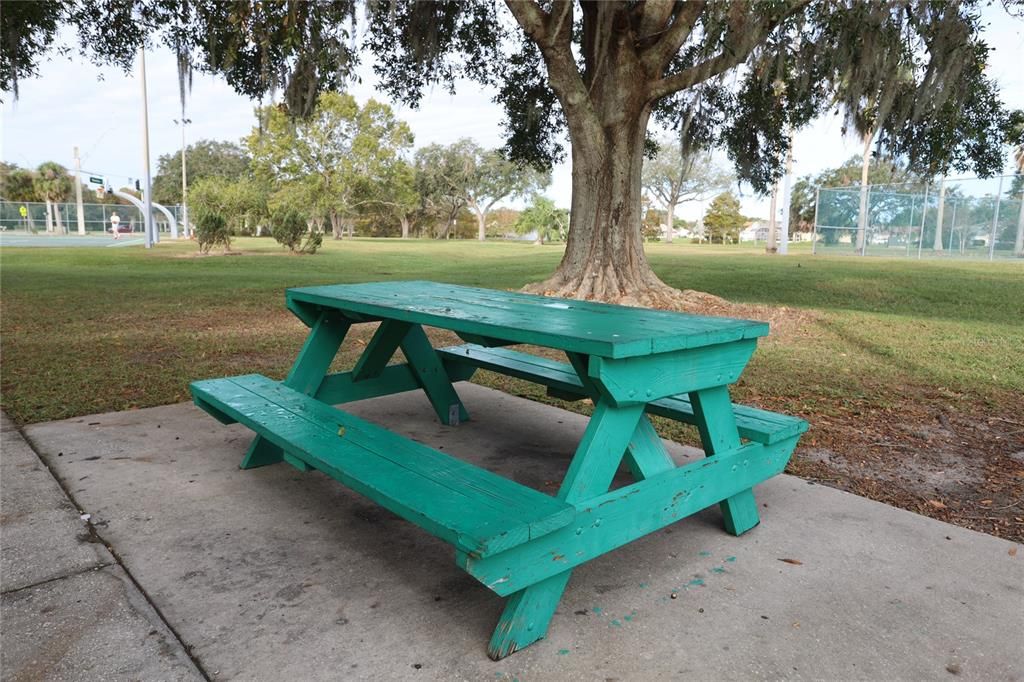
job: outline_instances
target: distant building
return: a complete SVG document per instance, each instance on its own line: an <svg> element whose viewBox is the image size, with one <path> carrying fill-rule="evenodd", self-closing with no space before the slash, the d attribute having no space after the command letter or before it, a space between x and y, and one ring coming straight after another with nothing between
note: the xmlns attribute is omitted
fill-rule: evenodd
<svg viewBox="0 0 1024 682"><path fill-rule="evenodd" d="M768 226L766 221L760 220L756 220L748 223L744 229L739 232L739 242L746 242L767 241L768 237Z"/></svg>

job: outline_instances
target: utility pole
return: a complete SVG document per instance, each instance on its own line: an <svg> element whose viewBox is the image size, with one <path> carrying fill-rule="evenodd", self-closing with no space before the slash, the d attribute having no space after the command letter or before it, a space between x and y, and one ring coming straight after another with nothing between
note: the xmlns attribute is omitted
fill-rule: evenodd
<svg viewBox="0 0 1024 682"><path fill-rule="evenodd" d="M149 140L148 117L148 102L146 80L144 46L140 46L139 52L140 75L142 94L142 112L144 183L143 192L144 212L143 216L146 248L151 248L156 240L152 215Z"/></svg>
<svg viewBox="0 0 1024 682"><path fill-rule="evenodd" d="M940 251L943 249L942 238L942 234L944 219L944 208L946 192L946 176L942 175L940 182L940 187L936 223L936 230L933 239L933 251Z"/></svg>
<svg viewBox="0 0 1024 682"><path fill-rule="evenodd" d="M184 237L189 238L189 233L187 194L186 148L186 135L185 126L191 123L191 120L184 117L184 103L182 107L181 130L181 157L182 179L182 215L183 233ZM180 123L176 119L174 123Z"/></svg>
<svg viewBox="0 0 1024 682"><path fill-rule="evenodd" d="M81 166L78 146L74 146L73 150L75 166L75 188L77 212L77 220L78 234L84 236L86 233L83 202L82 187L80 176Z"/></svg>
<svg viewBox="0 0 1024 682"><path fill-rule="evenodd" d="M783 181L782 202L782 206L780 210L781 236L778 252L783 255L788 254L789 228L789 218L791 197L790 194L792 166L792 158L793 142L791 136L787 151L785 175Z"/></svg>
<svg viewBox="0 0 1024 682"><path fill-rule="evenodd" d="M776 184L772 191L770 205L770 212L766 245L766 254L773 254L777 252L777 207L778 185Z"/></svg>
<svg viewBox="0 0 1024 682"><path fill-rule="evenodd" d="M992 225L988 249L988 258L991 262L994 258L994 254L998 230L998 226L1000 210L1002 188L1003 184L1003 176L999 176L998 188L994 198L995 206L992 221Z"/></svg>

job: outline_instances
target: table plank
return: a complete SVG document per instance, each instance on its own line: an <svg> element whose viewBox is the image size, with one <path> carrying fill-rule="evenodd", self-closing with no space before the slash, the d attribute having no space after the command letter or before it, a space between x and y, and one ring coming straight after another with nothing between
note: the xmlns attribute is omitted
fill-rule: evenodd
<svg viewBox="0 0 1024 682"><path fill-rule="evenodd" d="M705 346L768 335L767 322L704 316L471 287L422 281L400 281L296 288L288 289L287 296L290 304L321 306L373 316L439 327L465 333L475 334L611 358L632 357Z"/></svg>

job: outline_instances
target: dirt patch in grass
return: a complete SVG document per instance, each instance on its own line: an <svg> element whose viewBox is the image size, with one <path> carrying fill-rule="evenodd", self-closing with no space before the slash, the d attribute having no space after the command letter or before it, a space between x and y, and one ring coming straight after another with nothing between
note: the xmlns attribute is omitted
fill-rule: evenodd
<svg viewBox="0 0 1024 682"><path fill-rule="evenodd" d="M927 401L903 401L883 410L868 409L861 419L832 419L816 416L788 468L790 473L951 523L1024 543L1024 448L1024 420L1011 418L1013 401L980 409L970 404L949 405L941 396L925 396Z"/></svg>

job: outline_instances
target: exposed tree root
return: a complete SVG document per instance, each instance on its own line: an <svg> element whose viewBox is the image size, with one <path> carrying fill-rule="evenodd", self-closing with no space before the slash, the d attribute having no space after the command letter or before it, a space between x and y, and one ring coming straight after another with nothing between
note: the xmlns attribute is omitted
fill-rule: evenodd
<svg viewBox="0 0 1024 682"><path fill-rule="evenodd" d="M526 292L550 296L605 302L633 306L682 311L696 314L727 315L732 305L727 300L704 292L676 289L664 283L654 273L627 278L608 267L600 270L587 272L579 276L567 278L558 273L545 281L528 285L522 289Z"/></svg>
<svg viewBox="0 0 1024 682"><path fill-rule="evenodd" d="M525 292L548 296L594 301L683 312L692 314L750 319L769 322L771 326L770 342L792 342L804 335L816 333L814 323L822 318L817 312L780 306L734 303L715 295L695 290L680 290L667 285L651 272L627 279L608 269L588 272L582 275L568 278L558 272L545 281L528 285L521 290Z"/></svg>

